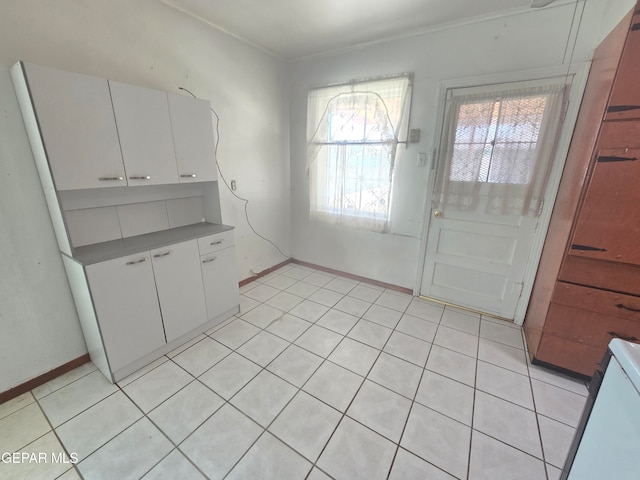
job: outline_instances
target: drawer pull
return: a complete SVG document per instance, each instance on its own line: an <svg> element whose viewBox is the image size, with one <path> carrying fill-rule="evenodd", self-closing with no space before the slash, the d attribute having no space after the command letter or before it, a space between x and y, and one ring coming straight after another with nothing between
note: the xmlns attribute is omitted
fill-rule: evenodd
<svg viewBox="0 0 640 480"><path fill-rule="evenodd" d="M183 178L196 178L196 174L181 174L180 177Z"/></svg>
<svg viewBox="0 0 640 480"><path fill-rule="evenodd" d="M149 260L149 258L147 257L140 258L142 259L126 262L126 265L133 265L145 262Z"/></svg>
<svg viewBox="0 0 640 480"><path fill-rule="evenodd" d="M123 181L124 179L124 177L120 176L116 176L114 177L99 177L99 181Z"/></svg>
<svg viewBox="0 0 640 480"><path fill-rule="evenodd" d="M640 109L640 106L636 105L615 105L607 108L607 112L609 113L613 113L624 112L632 110Z"/></svg>
<svg viewBox="0 0 640 480"><path fill-rule="evenodd" d="M588 251L598 251L603 252L607 251L605 248L595 247L577 244L572 244L571 249L577 250Z"/></svg>
<svg viewBox="0 0 640 480"><path fill-rule="evenodd" d="M224 241L224 239L220 240L214 242L211 242L210 246L218 245L222 244Z"/></svg>
<svg viewBox="0 0 640 480"><path fill-rule="evenodd" d="M598 156L596 160L600 163L622 162L627 161L635 161L638 159L635 157L628 157L606 156Z"/></svg>
<svg viewBox="0 0 640 480"><path fill-rule="evenodd" d="M156 258L164 257L169 255L172 254L172 251L170 250L160 254L154 254L153 257Z"/></svg>
<svg viewBox="0 0 640 480"><path fill-rule="evenodd" d="M633 342L638 342L638 338L637 338L633 336L627 336L619 334L618 333L614 331L609 331L611 332L607 332L611 337L618 338L622 340Z"/></svg>
<svg viewBox="0 0 640 480"><path fill-rule="evenodd" d="M150 180L151 178L151 176L147 175L143 176L130 176L129 178L133 180Z"/></svg>
<svg viewBox="0 0 640 480"><path fill-rule="evenodd" d="M633 307L628 307L623 304L618 304L614 306L618 307L617 308L626 310L634 312L640 312L640 309L632 308Z"/></svg>
<svg viewBox="0 0 640 480"><path fill-rule="evenodd" d="M216 260L217 258L217 256L215 256L213 257L202 261L203 264L212 262Z"/></svg>

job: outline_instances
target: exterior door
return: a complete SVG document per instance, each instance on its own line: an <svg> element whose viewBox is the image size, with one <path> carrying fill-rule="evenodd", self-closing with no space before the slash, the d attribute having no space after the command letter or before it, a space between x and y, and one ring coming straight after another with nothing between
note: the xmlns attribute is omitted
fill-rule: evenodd
<svg viewBox="0 0 640 480"><path fill-rule="evenodd" d="M516 307L522 293L524 276L537 222L534 218L523 216L509 216L498 218L488 214L432 209L432 216L429 228L421 294L428 297L506 318L513 319Z"/></svg>
<svg viewBox="0 0 640 480"><path fill-rule="evenodd" d="M420 295L513 320L523 288L548 181L555 154L558 135L562 122L566 78L448 90L441 139L432 206L429 213L425 256L420 287Z"/></svg>

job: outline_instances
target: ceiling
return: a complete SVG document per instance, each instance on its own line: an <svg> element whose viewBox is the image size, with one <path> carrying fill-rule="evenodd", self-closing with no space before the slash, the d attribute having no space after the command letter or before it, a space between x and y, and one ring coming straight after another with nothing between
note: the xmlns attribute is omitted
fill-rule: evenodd
<svg viewBox="0 0 640 480"><path fill-rule="evenodd" d="M490 17L528 8L532 0L161 0L167 5L199 19L242 40L283 59L289 60L334 51L387 39L408 36L428 30L481 18Z"/></svg>

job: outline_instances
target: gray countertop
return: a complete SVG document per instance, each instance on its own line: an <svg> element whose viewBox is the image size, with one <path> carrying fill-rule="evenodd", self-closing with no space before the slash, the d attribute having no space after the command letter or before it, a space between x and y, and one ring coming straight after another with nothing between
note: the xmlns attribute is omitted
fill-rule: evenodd
<svg viewBox="0 0 640 480"><path fill-rule="evenodd" d="M231 230L235 227L204 222L126 238L93 244L75 248L72 259L83 265L88 265L117 258L135 254L169 245Z"/></svg>

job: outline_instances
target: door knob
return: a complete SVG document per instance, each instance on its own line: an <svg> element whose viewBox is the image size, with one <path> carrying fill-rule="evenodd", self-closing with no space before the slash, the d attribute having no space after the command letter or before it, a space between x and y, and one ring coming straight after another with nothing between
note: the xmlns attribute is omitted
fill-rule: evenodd
<svg viewBox="0 0 640 480"><path fill-rule="evenodd" d="M441 218L443 215L442 211L440 210L435 210L433 214L435 218Z"/></svg>

